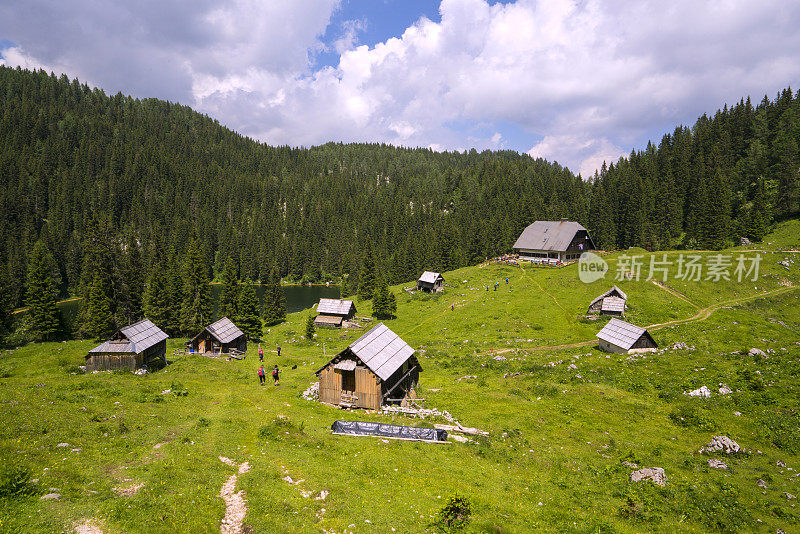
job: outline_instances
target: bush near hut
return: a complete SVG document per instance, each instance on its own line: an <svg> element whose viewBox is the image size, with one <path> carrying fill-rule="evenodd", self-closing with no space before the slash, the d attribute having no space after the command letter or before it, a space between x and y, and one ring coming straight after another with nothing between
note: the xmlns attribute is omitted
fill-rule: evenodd
<svg viewBox="0 0 800 534"><path fill-rule="evenodd" d="M470 519L471 515L471 504L468 498L457 494L447 500L446 504L439 510L439 518L440 524L446 530L457 530L466 526Z"/></svg>

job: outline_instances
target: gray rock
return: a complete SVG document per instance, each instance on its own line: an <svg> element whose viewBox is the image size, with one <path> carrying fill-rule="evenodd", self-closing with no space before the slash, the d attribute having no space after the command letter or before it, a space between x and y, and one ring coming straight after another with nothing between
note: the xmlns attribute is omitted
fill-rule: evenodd
<svg viewBox="0 0 800 534"><path fill-rule="evenodd" d="M792 500L796 498L795 495L791 494L787 492L784 492L784 496L785 496L787 500Z"/></svg>
<svg viewBox="0 0 800 534"><path fill-rule="evenodd" d="M757 483L758 487L759 487L763 489L768 489L768 486L766 482L762 479L758 479Z"/></svg>
<svg viewBox="0 0 800 534"><path fill-rule="evenodd" d="M752 348L748 351L749 356L761 356L762 358L766 357L766 353L762 350L756 348Z"/></svg>
<svg viewBox="0 0 800 534"><path fill-rule="evenodd" d="M785 468L786 466L785 462L779 460L776 462L776 466L780 467Z"/></svg>
<svg viewBox="0 0 800 534"><path fill-rule="evenodd" d="M711 392L706 386L702 386L702 387L695 390L689 392L688 395L694 397L709 397L711 396Z"/></svg>
<svg viewBox="0 0 800 534"><path fill-rule="evenodd" d="M740 417L742 415L741 412L735 411L733 413L735 416Z"/></svg>
<svg viewBox="0 0 800 534"><path fill-rule="evenodd" d="M507 358L501 355L496 355L493 359L497 361L506 361L507 359Z"/></svg>
<svg viewBox="0 0 800 534"><path fill-rule="evenodd" d="M577 370L577 366L574 364L570 364L568 367L569 370Z"/></svg>
<svg viewBox="0 0 800 534"><path fill-rule="evenodd" d="M630 482L636 482L651 481L655 484L661 486L666 486L666 477L664 469L659 467L654 467L652 468L643 468L631 473L630 478Z"/></svg>
<svg viewBox="0 0 800 534"><path fill-rule="evenodd" d="M710 453L721 452L725 454L729 454L741 452L741 447L733 440L726 436L714 436L711 442L700 448L699 453Z"/></svg>
<svg viewBox="0 0 800 534"><path fill-rule="evenodd" d="M51 493L44 495L40 498L43 500L58 500L61 498L61 494L57 493Z"/></svg>
<svg viewBox="0 0 800 534"><path fill-rule="evenodd" d="M721 395L731 394L732 392L731 388L724 384L720 384L719 390L718 390Z"/></svg>
<svg viewBox="0 0 800 534"><path fill-rule="evenodd" d="M728 470L728 465L724 462L720 460L713 458L709 458L707 461L709 467L716 469Z"/></svg>
<svg viewBox="0 0 800 534"><path fill-rule="evenodd" d="M55 446L60 448L63 447L69 447L69 444L65 442L63 442L58 444Z"/></svg>
<svg viewBox="0 0 800 534"><path fill-rule="evenodd" d="M638 469L638 465L635 463L629 461L625 461L621 463L623 464L621 465L628 467L632 469Z"/></svg>

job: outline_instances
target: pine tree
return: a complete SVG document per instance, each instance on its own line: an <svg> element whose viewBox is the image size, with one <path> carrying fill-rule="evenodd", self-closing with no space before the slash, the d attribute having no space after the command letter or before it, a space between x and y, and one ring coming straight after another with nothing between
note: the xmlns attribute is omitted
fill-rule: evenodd
<svg viewBox="0 0 800 534"><path fill-rule="evenodd" d="M184 270L183 300L180 317L180 327L182 332L190 335L200 331L211 322L212 315L209 280L205 262L196 241L192 241L185 257Z"/></svg>
<svg viewBox="0 0 800 534"><path fill-rule="evenodd" d="M222 276L222 288L219 307L218 316L231 318L238 316L238 305L240 297L240 290L234 260L229 257L225 264Z"/></svg>
<svg viewBox="0 0 800 534"><path fill-rule="evenodd" d="M4 344L7 337L12 331L13 321L13 307L11 286L8 275L4 269L0 268L0 347Z"/></svg>
<svg viewBox="0 0 800 534"><path fill-rule="evenodd" d="M280 284L280 279L277 267L273 267L269 279L264 296L265 300L264 307L264 324L268 326L276 325L286 320L286 299Z"/></svg>
<svg viewBox="0 0 800 534"><path fill-rule="evenodd" d="M376 282L376 273L375 258L372 251L371 241L368 237L362 261L362 265L359 277L358 294L359 299L363 300L367 300L371 299L374 293Z"/></svg>
<svg viewBox="0 0 800 534"><path fill-rule="evenodd" d="M315 333L314 317L313 313L310 313L307 318L306 324L305 335L306 339L313 340Z"/></svg>
<svg viewBox="0 0 800 534"><path fill-rule="evenodd" d="M258 308L259 304L258 298L252 282L248 280L244 284L241 289L237 306L238 313L235 317L237 326L243 331L249 340L261 339L262 325Z"/></svg>
<svg viewBox="0 0 800 534"><path fill-rule="evenodd" d="M117 309L117 317L116 322L120 325L131 324L142 318L143 312L143 304L145 280L144 266L140 249L135 237L131 234L127 243L123 262L121 268L120 294Z"/></svg>
<svg viewBox="0 0 800 534"><path fill-rule="evenodd" d="M759 243L767 232L770 223L769 218L769 213L766 201L766 192L763 177L759 177L755 185L753 199L748 212L748 218L746 228L746 232L749 238Z"/></svg>
<svg viewBox="0 0 800 534"><path fill-rule="evenodd" d="M162 263L153 268L146 284L145 293L143 303L143 309L145 316L157 326L169 334L175 334L173 327L174 322L172 316L174 307L171 301L172 296L170 292L169 283L169 274L166 266Z"/></svg>
<svg viewBox="0 0 800 534"><path fill-rule="evenodd" d="M43 242L40 240L35 243L29 262L27 276L27 293L26 297L28 328L29 335L32 340L36 341L53 339L59 330L59 312L56 304L57 300L57 290L53 274L55 267L55 262L52 255Z"/></svg>
<svg viewBox="0 0 800 534"><path fill-rule="evenodd" d="M377 281L377 285L373 297L373 310L372 315L379 319L391 319L395 317L397 307L395 295L390 291L387 282L381 278Z"/></svg>
<svg viewBox="0 0 800 534"><path fill-rule="evenodd" d="M109 300L105 293L104 288L105 284L102 279L101 274L97 273L95 276L92 287L89 294L89 300L87 304L85 323L84 329L88 335L96 339L106 339L113 331L115 327L109 304Z"/></svg>
<svg viewBox="0 0 800 534"><path fill-rule="evenodd" d="M181 313L184 296L184 281L181 273L182 267L174 250L173 250L165 267L167 275L165 292L167 296L166 302L169 312L167 316L166 332L171 335L178 335L181 331Z"/></svg>

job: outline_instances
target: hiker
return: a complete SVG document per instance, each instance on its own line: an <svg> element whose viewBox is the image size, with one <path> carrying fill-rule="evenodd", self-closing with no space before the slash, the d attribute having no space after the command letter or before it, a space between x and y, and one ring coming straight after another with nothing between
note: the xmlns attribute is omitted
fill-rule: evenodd
<svg viewBox="0 0 800 534"><path fill-rule="evenodd" d="M258 355L259 353L259 358L260 362L263 362L263 349L259 344Z"/></svg>
<svg viewBox="0 0 800 534"><path fill-rule="evenodd" d="M454 309L454 304L451 304L451 311L455 310Z"/></svg>
<svg viewBox="0 0 800 534"><path fill-rule="evenodd" d="M499 284L499 282L495 282L494 289L494 291L497 291L497 288Z"/></svg>
<svg viewBox="0 0 800 534"><path fill-rule="evenodd" d="M265 370L263 365L261 365L258 370L259 381L262 386L265 384Z"/></svg>
<svg viewBox="0 0 800 534"><path fill-rule="evenodd" d="M273 368L272 372L272 376L274 380L274 385L277 386L279 382L279 371L277 363Z"/></svg>
<svg viewBox="0 0 800 534"><path fill-rule="evenodd" d="M279 346L277 346L277 356L280 357L281 353L281 347Z"/></svg>
<svg viewBox="0 0 800 534"><path fill-rule="evenodd" d="M508 276L505 280L506 284L510 283L509 282L509 280Z"/></svg>

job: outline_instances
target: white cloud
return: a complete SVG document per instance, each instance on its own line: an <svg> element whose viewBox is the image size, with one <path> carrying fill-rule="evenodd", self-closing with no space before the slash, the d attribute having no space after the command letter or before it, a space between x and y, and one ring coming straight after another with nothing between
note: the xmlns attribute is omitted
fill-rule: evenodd
<svg viewBox="0 0 800 534"><path fill-rule="evenodd" d="M26 54L6 55L7 64L45 64L94 81L108 90L180 100L212 115L235 130L274 144L311 145L333 140L376 141L450 149L459 148L507 148L512 141L500 125L511 124L518 131L513 147L560 162L588 177L604 161L611 161L682 123L749 94L756 99L800 81L800 3L781 0L708 2L603 2L599 0L519 0L513 4L491 4L486 0L442 0L439 23L422 18L399 35L372 46L358 45L358 34L369 21L347 21L333 43L320 42L338 5L338 0L303 0L276 2L198 0L188 4L145 3L135 9L117 5L99 9L95 3L32 0L21 7L0 7L0 34L17 43ZM334 51L341 56L336 67L314 67L311 58L320 51Z"/></svg>

